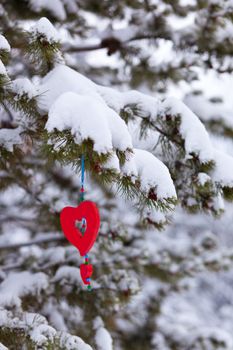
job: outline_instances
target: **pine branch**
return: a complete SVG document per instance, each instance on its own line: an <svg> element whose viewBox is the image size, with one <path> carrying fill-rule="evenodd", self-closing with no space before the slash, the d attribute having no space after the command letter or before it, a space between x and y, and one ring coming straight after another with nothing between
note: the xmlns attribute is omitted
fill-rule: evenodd
<svg viewBox="0 0 233 350"><path fill-rule="evenodd" d="M46 243L59 242L65 242L66 240L67 239L63 236L58 236L54 237L41 238L33 240L32 240L28 242L19 243L5 244L0 245L0 250L9 250L20 249L18 248L34 245L42 245Z"/></svg>
<svg viewBox="0 0 233 350"><path fill-rule="evenodd" d="M127 44L129 44L132 42L136 41L156 39L160 39L161 37L156 34L140 34L136 35L128 40L122 41L115 37L114 36L114 31L111 37L103 38L105 39L101 40L98 44L91 45L75 46L66 46L63 50L69 53L76 53L92 51L104 49L108 49L108 55L110 55L118 51L123 48L127 48ZM163 39L168 39L168 37L164 36Z"/></svg>

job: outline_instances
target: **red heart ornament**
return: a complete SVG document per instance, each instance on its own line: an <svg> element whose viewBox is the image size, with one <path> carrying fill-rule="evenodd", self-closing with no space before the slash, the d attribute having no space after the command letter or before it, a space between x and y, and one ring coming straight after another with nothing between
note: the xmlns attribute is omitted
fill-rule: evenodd
<svg viewBox="0 0 233 350"><path fill-rule="evenodd" d="M91 277L93 272L93 266L90 264L86 265L88 264L81 264L80 267L80 271L81 277L83 281L83 283L87 285L91 282L86 280Z"/></svg>
<svg viewBox="0 0 233 350"><path fill-rule="evenodd" d="M92 247L97 237L100 225L100 218L98 209L95 203L88 201L83 201L79 206L75 207L67 207L63 208L60 214L60 221L62 229L66 237L79 251L81 256L85 256ZM83 235L79 230L75 225L76 221L81 221L84 217L86 221L86 229Z"/></svg>

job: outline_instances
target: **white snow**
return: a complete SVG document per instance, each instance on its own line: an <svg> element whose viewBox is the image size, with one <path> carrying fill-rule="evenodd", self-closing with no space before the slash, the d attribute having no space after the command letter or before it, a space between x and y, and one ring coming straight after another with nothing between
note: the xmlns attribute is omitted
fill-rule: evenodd
<svg viewBox="0 0 233 350"><path fill-rule="evenodd" d="M181 117L180 132L185 142L185 148L187 156L189 157L191 153L197 154L201 162L204 163L213 160L213 149L207 132L204 126L193 112L179 100L175 98L167 98L162 102L160 112L161 116L170 115L172 117L177 116Z"/></svg>
<svg viewBox="0 0 233 350"><path fill-rule="evenodd" d="M232 157L225 153L221 151L217 150L215 150L214 157L215 163L215 167L211 175L214 181L224 186L233 188L233 175L232 177L233 171L233 157Z"/></svg>
<svg viewBox="0 0 233 350"><path fill-rule="evenodd" d="M49 43L58 42L59 40L59 36L57 31L53 25L51 23L46 17L43 17L32 27L30 32L36 36L41 35L43 35Z"/></svg>
<svg viewBox="0 0 233 350"><path fill-rule="evenodd" d="M100 153L106 153L112 150L112 142L111 135L106 118L104 116L105 109L103 112L104 107L98 100L87 96L81 96L72 92L67 92L59 97L50 108L48 120L45 127L50 133L55 129L61 131L69 129L74 137L76 143L79 144L88 139L92 140L94 144L94 150Z"/></svg>
<svg viewBox="0 0 233 350"><path fill-rule="evenodd" d="M132 90L125 92L120 92L108 87L101 86L96 84L89 79L72 69L63 64L59 64L50 72L44 77L40 86L40 91L43 95L40 100L40 105L43 110L47 111L53 103L62 93L71 91L82 95L86 95L95 97L101 101L107 103L107 105L119 113L122 108L128 105L136 104L141 113L141 117L149 117L153 120L156 119L160 104L160 101L156 98L144 94L137 91Z"/></svg>
<svg viewBox="0 0 233 350"><path fill-rule="evenodd" d="M66 13L64 7L64 6L61 0L29 0L30 5L33 11L38 12L39 12L44 9L49 11L53 16L62 21L66 19Z"/></svg>
<svg viewBox="0 0 233 350"><path fill-rule="evenodd" d="M160 104L160 101L156 98L142 93L135 90L131 90L124 92L120 92L108 87L100 86L95 85L98 92L103 98L109 106L115 110L118 113L125 107L129 105L136 105L140 116L144 118L148 118L152 120L156 120Z"/></svg>
<svg viewBox="0 0 233 350"><path fill-rule="evenodd" d="M99 317L97 317L94 321L94 329L96 329L95 340L97 346L97 350L112 350L113 348L113 343L112 338L110 334L104 326L102 319Z"/></svg>
<svg viewBox="0 0 233 350"><path fill-rule="evenodd" d="M231 21L227 19L224 19L222 26L219 26L215 34L216 41L220 43L227 39L229 43L230 40L232 44L233 38L233 25Z"/></svg>
<svg viewBox="0 0 233 350"><path fill-rule="evenodd" d="M0 50L4 50L5 51L10 52L10 48L11 49L9 44L7 40L4 36L0 34Z"/></svg>
<svg viewBox="0 0 233 350"><path fill-rule="evenodd" d="M18 127L14 129L0 129L0 145L4 146L8 151L13 151L13 146L16 144L22 144L23 141L22 140L20 134L22 131L21 127Z"/></svg>
<svg viewBox="0 0 233 350"><path fill-rule="evenodd" d="M115 38L119 40L121 42L125 42L133 38L137 33L139 29L138 26L134 25L129 26L125 28L114 29L111 25L108 25L103 31L99 31L98 34L100 39L111 38Z"/></svg>
<svg viewBox="0 0 233 350"><path fill-rule="evenodd" d="M56 330L52 327L48 325L45 324L41 324L36 327L30 332L30 336L33 341L38 345L42 345L48 342L49 341L53 341L53 340L56 335Z"/></svg>
<svg viewBox="0 0 233 350"><path fill-rule="evenodd" d="M219 192L216 197L214 197L213 203L213 207L214 207L216 211L224 211L225 207L225 204L222 196Z"/></svg>
<svg viewBox="0 0 233 350"><path fill-rule="evenodd" d="M155 209L156 208L145 208L143 212L143 218L148 219L152 222L155 223L160 224L164 224L168 221L167 220L165 213Z"/></svg>
<svg viewBox="0 0 233 350"><path fill-rule="evenodd" d="M0 59L0 74L3 75L7 75L6 69L4 65Z"/></svg>
<svg viewBox="0 0 233 350"><path fill-rule="evenodd" d="M70 266L61 266L56 272L56 273L53 279L54 282L61 282L66 285L67 281L75 285L82 285L82 280L80 276L80 272L79 268L74 267Z"/></svg>
<svg viewBox="0 0 233 350"><path fill-rule="evenodd" d="M225 103L219 102L214 102L214 103L208 100L206 96L200 95L187 95L184 100L185 104L187 104L190 109L205 122L206 121L218 121L222 122L227 126L231 128L233 128L232 110L231 106L227 106L223 104Z"/></svg>
<svg viewBox="0 0 233 350"><path fill-rule="evenodd" d="M138 115L142 118L148 118L155 123L158 117L162 119L167 115L180 118L179 130L184 142L187 160L195 153L202 163L215 160L214 151L207 132L204 126L192 111L180 101L174 98L168 98L161 102L156 98L134 91L118 92L110 88L100 86L63 64L59 64L43 79L38 91L43 94L40 99L40 108L48 113L46 128L49 133L56 129L60 131L69 130L74 137L74 142L81 144L84 140L91 139L94 145L94 150L99 153L108 153L112 155L111 159L102 167L115 169L119 174L119 161L114 150L126 151L133 148L131 136L127 126L117 113L127 106L136 108ZM164 164L147 151L134 148L134 154L128 157L121 170L123 174L131 177L132 181L140 179L141 191L148 193L152 188L159 199L176 197L175 189L168 170ZM223 175L215 171L215 179L224 181L232 181L227 174L223 180ZM200 175L199 182L203 183L208 179ZM55 147L65 147L64 143Z"/></svg>
<svg viewBox="0 0 233 350"><path fill-rule="evenodd" d="M113 152L110 157L109 159L103 166L104 169L111 169L117 172L118 173L120 173L120 167L119 160L116 154L116 153Z"/></svg>
<svg viewBox="0 0 233 350"><path fill-rule="evenodd" d="M75 336L67 335L67 333L63 332L62 331L59 335L60 337L60 344L61 348L68 350L91 350L93 349L80 338L81 337Z"/></svg>
<svg viewBox="0 0 233 350"><path fill-rule="evenodd" d="M94 144L94 150L99 153L106 153L111 152L114 147L120 150L124 151L128 148L132 148L131 139L124 121L112 110L105 104L94 97L84 96L79 95L72 92L67 92L60 96L50 108L48 120L46 124L46 129L50 132L56 129L60 131L69 129L74 137L76 143L81 144L84 140L91 139Z"/></svg>
<svg viewBox="0 0 233 350"><path fill-rule="evenodd" d="M95 84L89 79L63 64L59 64L42 79L42 83L39 88L40 92L42 95L40 99L39 104L42 109L47 112L51 106L60 95L66 92L73 92L82 95L87 95L90 97L92 96L103 101L100 96L96 93L95 88Z"/></svg>
<svg viewBox="0 0 233 350"><path fill-rule="evenodd" d="M126 161L122 169L123 173L140 178L140 187L143 192L148 193L151 188L155 189L155 192L158 198L159 199L175 197L176 199L176 191L168 169L165 165L152 154L144 150L135 149L133 154L128 161Z"/></svg>
<svg viewBox="0 0 233 350"><path fill-rule="evenodd" d="M204 186L207 182L211 181L211 177L205 173L202 173L202 172L198 174L198 183L202 186Z"/></svg>
<svg viewBox="0 0 233 350"><path fill-rule="evenodd" d="M48 287L48 280L47 276L43 273L37 273L33 274L29 272L26 271L22 272L9 274L9 276L1 283L0 288L0 305L5 306L15 306L19 307L21 304L21 300L20 298L29 294L31 295L35 295Z"/></svg>
<svg viewBox="0 0 233 350"><path fill-rule="evenodd" d="M22 329L25 334L29 336L31 340L36 343L36 348L40 349L46 345L49 341L53 342L54 340L59 341L60 347L67 350L91 350L93 349L80 338L81 337L70 335L69 333L62 331L56 331L53 327L49 326L47 321L45 317L39 314L26 312L17 311L17 315L15 312L5 310L0 307L0 327L8 327L14 329Z"/></svg>
<svg viewBox="0 0 233 350"><path fill-rule="evenodd" d="M72 13L70 14L74 14L77 13L78 9L78 4L77 6L76 0L63 0L63 2L67 9L67 12Z"/></svg>
<svg viewBox="0 0 233 350"><path fill-rule="evenodd" d="M119 113L122 108L132 105L136 107L138 115L143 118L148 118L155 123L158 116L162 117L168 113L173 117L179 115L181 119L180 132L185 142L185 146L187 157L190 157L190 153L194 153L198 155L202 163L207 162L213 159L213 150L206 130L204 126L193 112L180 101L174 98L169 98L161 102L155 98L136 91L118 92L110 88L99 86L80 74L64 65L58 65L44 78L40 87L40 91L43 95L40 101L40 105L43 110L48 110L53 102L64 92L75 92L80 95L87 95L93 98L93 104L97 104L96 99L107 104L112 112L108 117L111 131L118 129L118 124L124 126L121 120L117 115L113 113L112 109ZM118 145L114 146L119 148L119 138L122 143L127 134L126 129L124 137L118 133L113 133L112 135ZM55 127L55 123L49 121L50 128ZM69 125L69 129L73 126L73 122ZM59 124L58 117L55 121ZM107 110L105 107L105 115ZM77 102L76 107L79 107Z"/></svg>
<svg viewBox="0 0 233 350"><path fill-rule="evenodd" d="M36 96L38 93L35 86L33 85L29 79L25 78L19 78L13 81L12 82L11 87L14 92L15 92L20 96L27 94L30 99Z"/></svg>

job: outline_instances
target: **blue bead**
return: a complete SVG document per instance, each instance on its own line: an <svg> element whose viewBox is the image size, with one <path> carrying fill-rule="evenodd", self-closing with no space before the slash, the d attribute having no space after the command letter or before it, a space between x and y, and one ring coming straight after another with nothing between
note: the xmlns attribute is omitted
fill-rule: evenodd
<svg viewBox="0 0 233 350"><path fill-rule="evenodd" d="M90 278L86 278L86 281L90 281Z"/></svg>

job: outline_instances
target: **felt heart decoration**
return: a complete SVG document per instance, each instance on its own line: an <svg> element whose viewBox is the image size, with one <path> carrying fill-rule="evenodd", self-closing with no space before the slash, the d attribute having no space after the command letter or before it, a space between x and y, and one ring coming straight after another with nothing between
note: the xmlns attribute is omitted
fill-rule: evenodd
<svg viewBox="0 0 233 350"><path fill-rule="evenodd" d="M88 279L92 276L93 270L93 266L90 264L86 265L88 264L81 264L80 267L80 271L81 277L83 281L83 283L89 285L87 284L91 284L90 283L89 279L87 282L87 278Z"/></svg>
<svg viewBox="0 0 233 350"><path fill-rule="evenodd" d="M75 207L67 207L63 208L60 214L60 221L62 229L66 237L79 251L81 256L85 256L92 247L97 237L100 225L100 221L99 212L97 207L94 202L88 201L83 201L79 206ZM81 220L84 218L86 221L86 228L83 234L76 226L76 222Z"/></svg>

